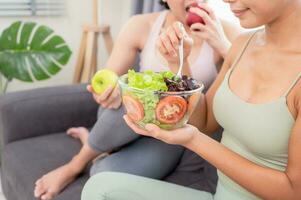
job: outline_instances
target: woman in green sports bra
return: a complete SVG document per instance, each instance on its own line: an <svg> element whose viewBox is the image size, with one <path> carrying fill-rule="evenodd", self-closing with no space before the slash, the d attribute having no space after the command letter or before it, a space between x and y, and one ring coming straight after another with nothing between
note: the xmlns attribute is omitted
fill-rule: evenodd
<svg viewBox="0 0 301 200"><path fill-rule="evenodd" d="M211 194L156 180L130 175L118 173L101 173L91 178L87 183L82 194L82 200L102 200L106 199L123 200L211 200L245 200L264 199L301 200L301 44L301 0L228 0L232 11L239 19L242 26L246 28L252 28L264 26L264 28L253 33L242 35L233 45L215 82L203 98L193 119L195 123L173 131L165 131L152 124L147 125L146 130L141 130L126 116L124 117L128 125L139 134L157 138L167 143L181 145L195 152L204 158L218 169L219 179L216 193L213 197ZM159 49L172 66L178 66L177 59L168 54L172 50L165 47L174 48L169 40L159 41ZM222 141L218 143L208 136L221 126L224 130ZM200 31L206 26L199 24ZM199 14L205 17L205 12ZM190 46L186 44L188 51ZM186 61L185 67L189 67ZM174 34L164 33L168 35Z"/></svg>

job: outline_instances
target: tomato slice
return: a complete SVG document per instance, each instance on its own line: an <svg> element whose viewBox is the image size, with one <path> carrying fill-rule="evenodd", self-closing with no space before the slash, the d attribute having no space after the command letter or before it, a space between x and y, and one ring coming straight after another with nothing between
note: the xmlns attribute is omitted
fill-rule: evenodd
<svg viewBox="0 0 301 200"><path fill-rule="evenodd" d="M126 109L127 113L132 120L136 122L142 120L144 117L144 111L143 104L138 100L133 97L132 97L128 95L124 95L123 98L123 103Z"/></svg>
<svg viewBox="0 0 301 200"><path fill-rule="evenodd" d="M173 124L179 122L184 116L187 110L187 103L185 99L179 96L169 96L167 97L166 97L159 102L156 108L156 116L157 120L163 123L169 124Z"/></svg>

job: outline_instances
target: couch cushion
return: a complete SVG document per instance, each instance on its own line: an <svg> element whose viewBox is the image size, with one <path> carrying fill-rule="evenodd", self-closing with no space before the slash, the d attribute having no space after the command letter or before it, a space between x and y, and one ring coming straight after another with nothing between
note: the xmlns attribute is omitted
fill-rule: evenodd
<svg viewBox="0 0 301 200"><path fill-rule="evenodd" d="M2 161L2 173L3 191L8 200L36 200L33 195L34 184L37 179L46 173L68 162L79 150L81 146L80 142L78 140L71 138L64 133L58 133L49 135L32 138L11 143L6 146L3 152ZM86 172L82 176L63 191L60 195L55 198L57 200L80 200L80 195L82 188L88 177L88 173Z"/></svg>
<svg viewBox="0 0 301 200"><path fill-rule="evenodd" d="M7 198L7 200L36 200L33 195L34 185L36 180L46 173L66 163L80 150L81 145L79 141L68 136L64 133L58 133L49 135L31 138L11 143L5 146L2 156L2 182L3 192ZM214 194L217 180L216 169L211 166L193 152L186 151L175 171L165 178L167 181L201 190L206 190ZM89 170L86 170L82 175L53 200L80 200L81 191L88 178Z"/></svg>
<svg viewBox="0 0 301 200"><path fill-rule="evenodd" d="M201 157L195 153L189 150L186 150L183 155L178 165L175 169L170 175L165 178L166 181L195 189L209 192L213 194L215 193L217 182L217 177L216 168L211 165L205 160Z"/></svg>

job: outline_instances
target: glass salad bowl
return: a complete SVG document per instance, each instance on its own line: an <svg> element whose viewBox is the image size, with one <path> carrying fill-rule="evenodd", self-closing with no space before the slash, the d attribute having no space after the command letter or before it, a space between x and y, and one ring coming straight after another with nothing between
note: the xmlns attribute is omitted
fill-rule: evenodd
<svg viewBox="0 0 301 200"><path fill-rule="evenodd" d="M174 75L170 72L155 73L150 71L142 73L138 73L130 70L128 74L121 76L118 81L121 89L123 102L127 115L138 125L143 128L144 128L146 124L150 123L158 125L160 128L168 130L182 127L187 123L189 119L199 101L202 92L204 88L204 84L195 82L194 89L186 91L170 91L164 82L166 76L170 78Z"/></svg>

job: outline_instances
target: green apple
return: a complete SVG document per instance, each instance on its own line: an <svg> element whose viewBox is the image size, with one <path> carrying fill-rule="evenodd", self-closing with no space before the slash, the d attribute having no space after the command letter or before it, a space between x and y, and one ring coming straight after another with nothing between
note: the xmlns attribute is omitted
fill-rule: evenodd
<svg viewBox="0 0 301 200"><path fill-rule="evenodd" d="M117 74L113 71L108 69L101 69L93 76L91 84L93 89L95 93L100 95L101 94L110 86L115 87L117 83L118 79L118 78Z"/></svg>

